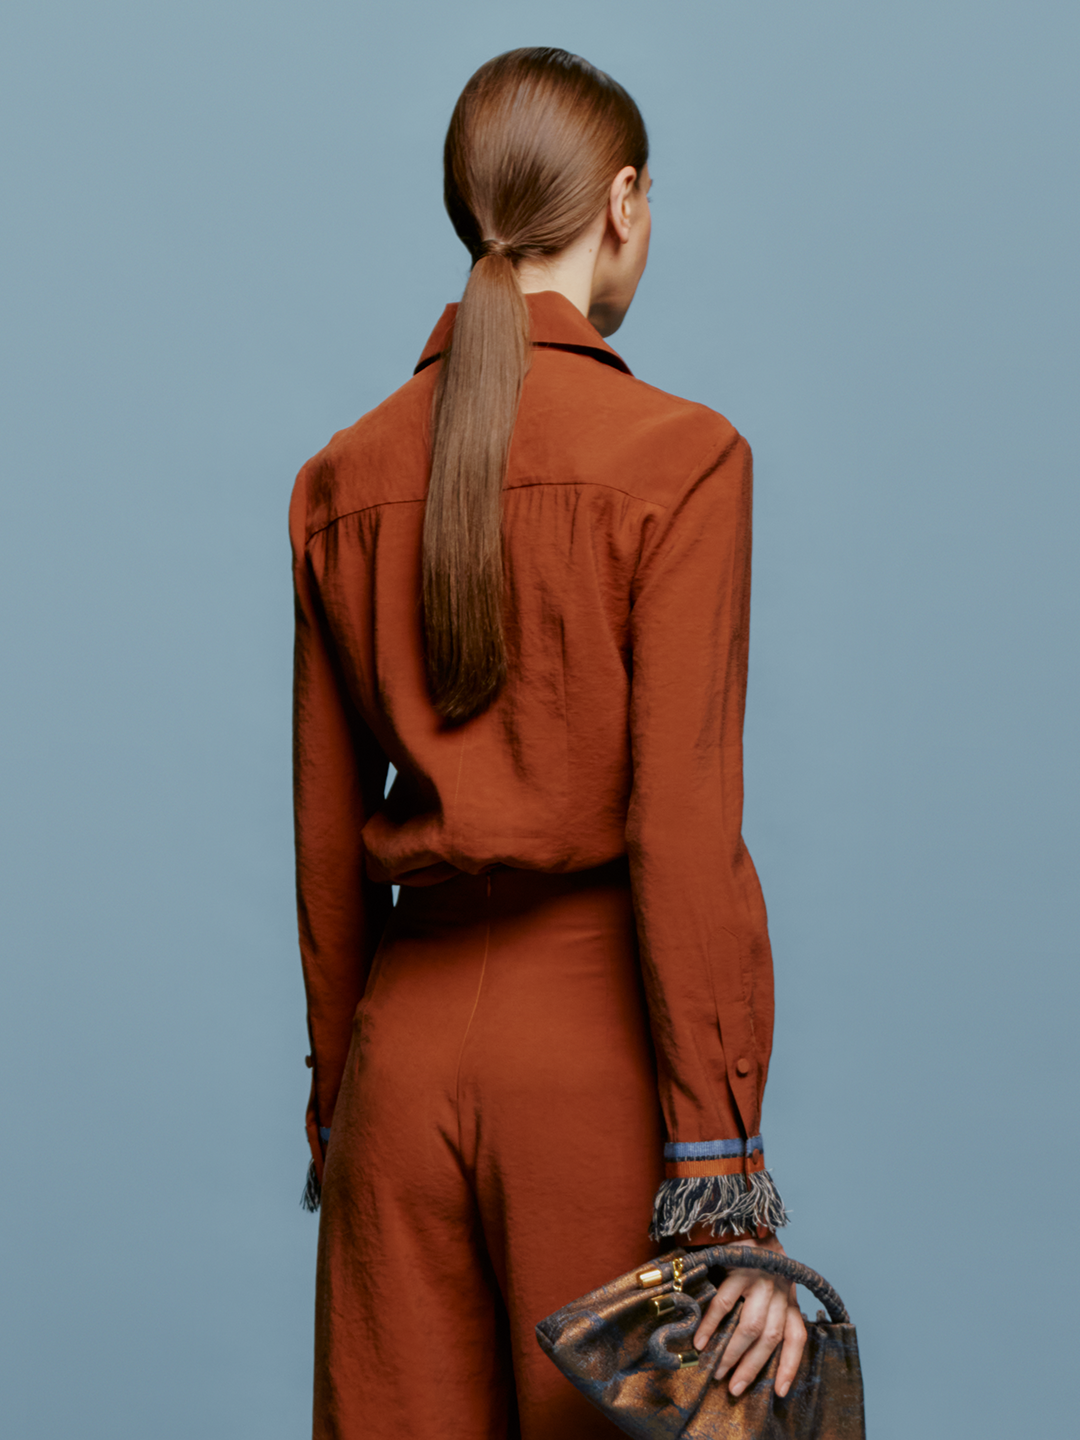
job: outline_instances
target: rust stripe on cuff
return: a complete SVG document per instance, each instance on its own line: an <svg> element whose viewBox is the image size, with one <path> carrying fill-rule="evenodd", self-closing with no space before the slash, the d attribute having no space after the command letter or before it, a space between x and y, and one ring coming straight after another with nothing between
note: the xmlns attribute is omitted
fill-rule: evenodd
<svg viewBox="0 0 1080 1440"><path fill-rule="evenodd" d="M665 1179L677 1179L707 1177L717 1175L730 1175L761 1172L765 1169L764 1154L760 1151L755 1151L749 1158L749 1165L744 1157L721 1158L713 1160L691 1161L668 1161L665 1165Z"/></svg>

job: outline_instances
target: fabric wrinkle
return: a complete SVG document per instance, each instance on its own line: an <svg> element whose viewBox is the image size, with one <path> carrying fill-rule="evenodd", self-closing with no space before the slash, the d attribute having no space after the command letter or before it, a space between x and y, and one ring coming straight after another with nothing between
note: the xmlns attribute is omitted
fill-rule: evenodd
<svg viewBox="0 0 1080 1440"><path fill-rule="evenodd" d="M485 879L484 930L484 946L474 1001L463 1031L455 1072L453 1091L457 1115L458 1133L458 1151L464 1162L465 1151L462 1130L463 1106L461 1088L462 1067L469 1038L481 1001L487 969L491 942L491 879L489 874Z"/></svg>

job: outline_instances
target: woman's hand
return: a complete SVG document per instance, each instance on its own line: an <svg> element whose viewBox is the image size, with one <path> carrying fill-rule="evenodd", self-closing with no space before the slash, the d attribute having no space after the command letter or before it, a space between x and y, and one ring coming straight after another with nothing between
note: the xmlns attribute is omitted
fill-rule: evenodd
<svg viewBox="0 0 1080 1440"><path fill-rule="evenodd" d="M796 1287L794 1283L758 1270L734 1268L730 1270L704 1314L692 1341L696 1349L703 1349L723 1319L742 1296L743 1305L738 1325L729 1339L714 1377L718 1382L731 1373L729 1388L733 1395L741 1394L766 1364L778 1344L783 1344L774 1389L777 1397L786 1395L799 1365L806 1339L806 1328L796 1301ZM786 1253L774 1235L764 1240L739 1236L731 1241L732 1245L768 1249L780 1254Z"/></svg>

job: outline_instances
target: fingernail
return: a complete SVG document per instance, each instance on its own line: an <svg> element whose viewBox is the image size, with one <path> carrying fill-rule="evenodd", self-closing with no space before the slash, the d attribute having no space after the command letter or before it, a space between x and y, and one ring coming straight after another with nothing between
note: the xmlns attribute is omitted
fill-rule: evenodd
<svg viewBox="0 0 1080 1440"><path fill-rule="evenodd" d="M741 1381L736 1381L731 1385L730 1390L732 1394L737 1396L743 1392L746 1387L745 1382Z"/></svg>
<svg viewBox="0 0 1080 1440"><path fill-rule="evenodd" d="M775 1387L775 1392L778 1397L782 1398L786 1396L788 1390L788 1386L786 1383Z"/></svg>
<svg viewBox="0 0 1080 1440"><path fill-rule="evenodd" d="M706 1341L699 1336L695 1335L693 1342L694 1347L699 1350L703 1349L705 1347Z"/></svg>

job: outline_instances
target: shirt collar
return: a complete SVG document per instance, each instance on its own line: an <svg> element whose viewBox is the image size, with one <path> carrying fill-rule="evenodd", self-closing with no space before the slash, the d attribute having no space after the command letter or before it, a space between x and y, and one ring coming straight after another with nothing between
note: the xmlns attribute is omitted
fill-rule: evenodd
<svg viewBox="0 0 1080 1440"><path fill-rule="evenodd" d="M627 374L632 374L627 364L569 299L554 290L526 294L525 298L530 314L531 338L533 345L586 354ZM416 373L440 357L452 331L458 304L448 304L430 336L414 371Z"/></svg>

